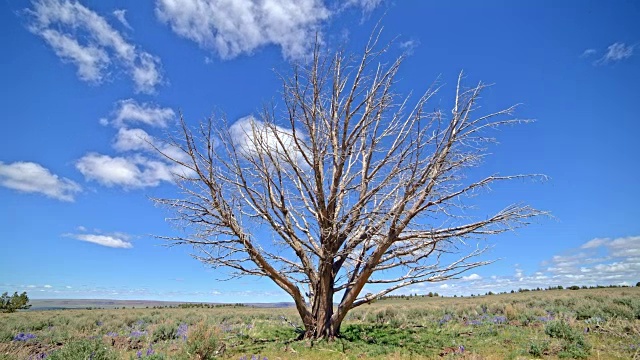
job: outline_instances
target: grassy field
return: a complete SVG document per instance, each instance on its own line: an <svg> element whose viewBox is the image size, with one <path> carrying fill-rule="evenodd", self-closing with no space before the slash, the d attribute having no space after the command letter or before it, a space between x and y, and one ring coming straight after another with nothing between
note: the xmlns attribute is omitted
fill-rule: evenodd
<svg viewBox="0 0 640 360"><path fill-rule="evenodd" d="M215 359L441 359L529 359L533 358L640 359L640 288L615 288L611 289L553 290L464 298L419 297L384 299L351 311L342 327L342 338L332 342L295 341L300 323L293 308L222 307L209 309L189 308L31 311L0 315L0 359Z"/></svg>

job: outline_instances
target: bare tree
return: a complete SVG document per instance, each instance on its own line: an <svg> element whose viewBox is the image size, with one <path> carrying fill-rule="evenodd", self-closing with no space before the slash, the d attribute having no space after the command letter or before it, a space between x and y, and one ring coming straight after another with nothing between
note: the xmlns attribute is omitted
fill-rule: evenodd
<svg viewBox="0 0 640 360"><path fill-rule="evenodd" d="M470 167L477 167L486 154L486 145L494 140L485 134L492 128L527 121L511 118L514 107L475 117L476 103L485 83L463 90L460 73L450 116L438 110L426 111L427 103L440 89L433 86L410 107L408 98L400 98L394 91L395 79L403 58L384 64L382 58L388 47L378 47L379 32L370 39L361 57L355 59L339 52L331 56L322 55L317 46L311 63L293 66L291 75L283 78L283 102L286 108L284 116L278 116L273 108L265 110L258 119L245 118L232 125L210 119L193 132L182 119L180 135L170 140L179 151L164 156L188 170L176 178L183 195L177 199L155 199L177 213L174 219L189 235L165 238L176 244L192 245L197 259L212 266L232 269L232 276L256 275L268 277L292 297L304 325L306 338L333 338L339 334L341 324L350 310L408 285L458 278L462 272L490 263L477 258L487 247L465 246L469 240L473 241L527 224L529 219L543 213L525 205L510 205L492 215L479 219L464 215L467 196L498 181L527 177L533 175L490 176L469 180L465 175ZM362 295L366 284L377 290Z"/></svg>

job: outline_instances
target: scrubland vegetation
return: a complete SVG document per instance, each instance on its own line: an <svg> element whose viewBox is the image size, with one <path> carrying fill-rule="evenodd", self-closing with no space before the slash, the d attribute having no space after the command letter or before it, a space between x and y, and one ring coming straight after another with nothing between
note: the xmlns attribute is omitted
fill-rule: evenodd
<svg viewBox="0 0 640 360"><path fill-rule="evenodd" d="M302 329L295 308L257 308L241 306L191 308L31 311L0 315L0 359L244 359L437 359L529 359L533 358L624 359L640 358L640 287L607 289L555 290L458 298L428 297L387 298L351 311L341 329L341 337L333 341L296 340Z"/></svg>

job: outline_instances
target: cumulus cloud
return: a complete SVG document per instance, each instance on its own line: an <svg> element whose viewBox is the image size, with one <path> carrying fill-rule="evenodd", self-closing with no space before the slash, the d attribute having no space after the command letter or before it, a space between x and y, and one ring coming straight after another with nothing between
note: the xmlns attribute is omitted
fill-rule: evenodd
<svg viewBox="0 0 640 360"><path fill-rule="evenodd" d="M132 248L133 246L128 240L128 236L121 234L113 235L91 234L65 234L65 236L78 240L88 242L107 247L116 248Z"/></svg>
<svg viewBox="0 0 640 360"><path fill-rule="evenodd" d="M259 47L271 44L280 46L283 54L286 58L296 59L304 57L308 52L322 21L329 17L330 12L321 0L268 0L264 1L248 0L157 0L156 5L156 14L161 21L168 24L175 33L196 42L203 48L215 51L224 59L230 59L242 54L249 54Z"/></svg>
<svg viewBox="0 0 640 360"><path fill-rule="evenodd" d="M93 153L88 153L76 162L76 168L84 175L86 179L95 181L107 187L120 186L128 189L157 186L163 181L171 182L174 179L172 173L180 170L165 162L148 158L139 154L135 154L131 156L117 156L113 157L108 155Z"/></svg>
<svg viewBox="0 0 640 360"><path fill-rule="evenodd" d="M0 163L0 185L18 191L28 193L39 193L52 198L64 201L73 201L75 194L81 191L80 185L67 178L61 178L40 165L32 162L16 162L9 164Z"/></svg>
<svg viewBox="0 0 640 360"><path fill-rule="evenodd" d="M175 112L170 108L163 108L153 104L145 103L139 103L132 99L126 99L117 101L112 124L117 127L121 127L130 124L140 123L154 127L167 127L169 121L175 118ZM103 123L102 118L100 123Z"/></svg>
<svg viewBox="0 0 640 360"><path fill-rule="evenodd" d="M130 151L135 151L146 150L144 151L152 150L152 144L155 140L145 131L141 129L136 129L120 128L115 138L113 145L114 149L121 152Z"/></svg>
<svg viewBox="0 0 640 360"><path fill-rule="evenodd" d="M479 275L474 273L468 276L464 276L463 275L462 280L467 281L473 281L480 280L483 278Z"/></svg>
<svg viewBox="0 0 640 360"><path fill-rule="evenodd" d="M277 126L268 125L263 122L256 119L252 116L246 116L238 120L230 126L229 131L232 141L245 157L251 157L267 152L277 156L289 163L286 159L289 157L299 166L307 166L299 147L304 146L305 138L302 134L296 133L295 136L292 130Z"/></svg>
<svg viewBox="0 0 640 360"><path fill-rule="evenodd" d="M101 16L76 1L66 0L40 0L33 2L33 8L26 11L30 16L29 30L42 37L45 41L63 61L75 64L78 69L78 75L82 80L97 84L104 81L106 75L111 68L122 68L130 74L134 82L136 92L153 93L162 80L160 69L160 62L158 58L146 52L139 50L135 45L131 44ZM121 13L123 20L125 13Z"/></svg>
<svg viewBox="0 0 640 360"><path fill-rule="evenodd" d="M503 276L495 275L485 279L472 274L461 279L465 281L475 280L461 288L454 288L454 283L445 283L437 286L428 284L419 288L410 288L407 292L414 292L427 293L437 288L445 295L455 295L483 294L490 291L498 292L522 289L545 288L552 286L571 286L622 285L635 284L640 273L640 235L615 238L595 238L584 243L577 249L571 249L565 254L556 255L543 262L541 269L529 275L517 265L515 274L511 276Z"/></svg>
<svg viewBox="0 0 640 360"><path fill-rule="evenodd" d="M172 109L146 103L139 103L132 99L127 99L116 102L116 107L110 119L105 118L99 119L102 125L112 125L118 129L113 141L112 146L118 153L126 153L120 156L113 156L91 152L76 161L75 167L84 175L87 180L95 181L102 185L110 187L118 186L127 189L131 189L157 186L164 181L169 182L173 181L175 173L185 174L189 170L167 160L159 151L175 160L186 160L186 154L174 146L164 142L160 141L141 128L130 128L129 125L138 124L147 125L151 127L166 127L171 119L175 119L175 113Z"/></svg>

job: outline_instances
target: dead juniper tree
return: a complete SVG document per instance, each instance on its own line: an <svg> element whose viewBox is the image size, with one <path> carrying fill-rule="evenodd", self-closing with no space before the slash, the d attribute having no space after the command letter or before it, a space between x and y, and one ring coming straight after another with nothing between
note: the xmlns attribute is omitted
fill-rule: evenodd
<svg viewBox="0 0 640 360"><path fill-rule="evenodd" d="M211 266L231 269L231 276L254 275L268 277L292 297L304 325L306 338L335 338L348 311L398 289L414 284L452 279L466 271L490 263L477 258L487 248L465 244L524 225L542 212L525 205L509 205L497 213L478 219L463 215L470 194L495 182L525 177L530 175L491 175L469 180L467 170L480 164L492 139L486 135L492 128L524 121L510 117L515 107L477 116L474 111L484 84L464 89L459 76L451 112L427 111L427 103L440 89L433 86L410 107L408 98L400 98L394 91L395 78L403 58L384 64L382 58L387 48L377 46L378 34L371 37L361 57L353 58L339 52L331 56L323 55L318 46L310 63L294 66L290 76L283 77L283 115L267 109L259 118L247 117L229 126L223 121L208 120L193 132L182 119L180 135L169 140L178 151L163 155L187 170L176 178L182 195L178 198L154 200L176 212L175 220L187 235L167 238L172 244L192 245L197 259Z"/></svg>

